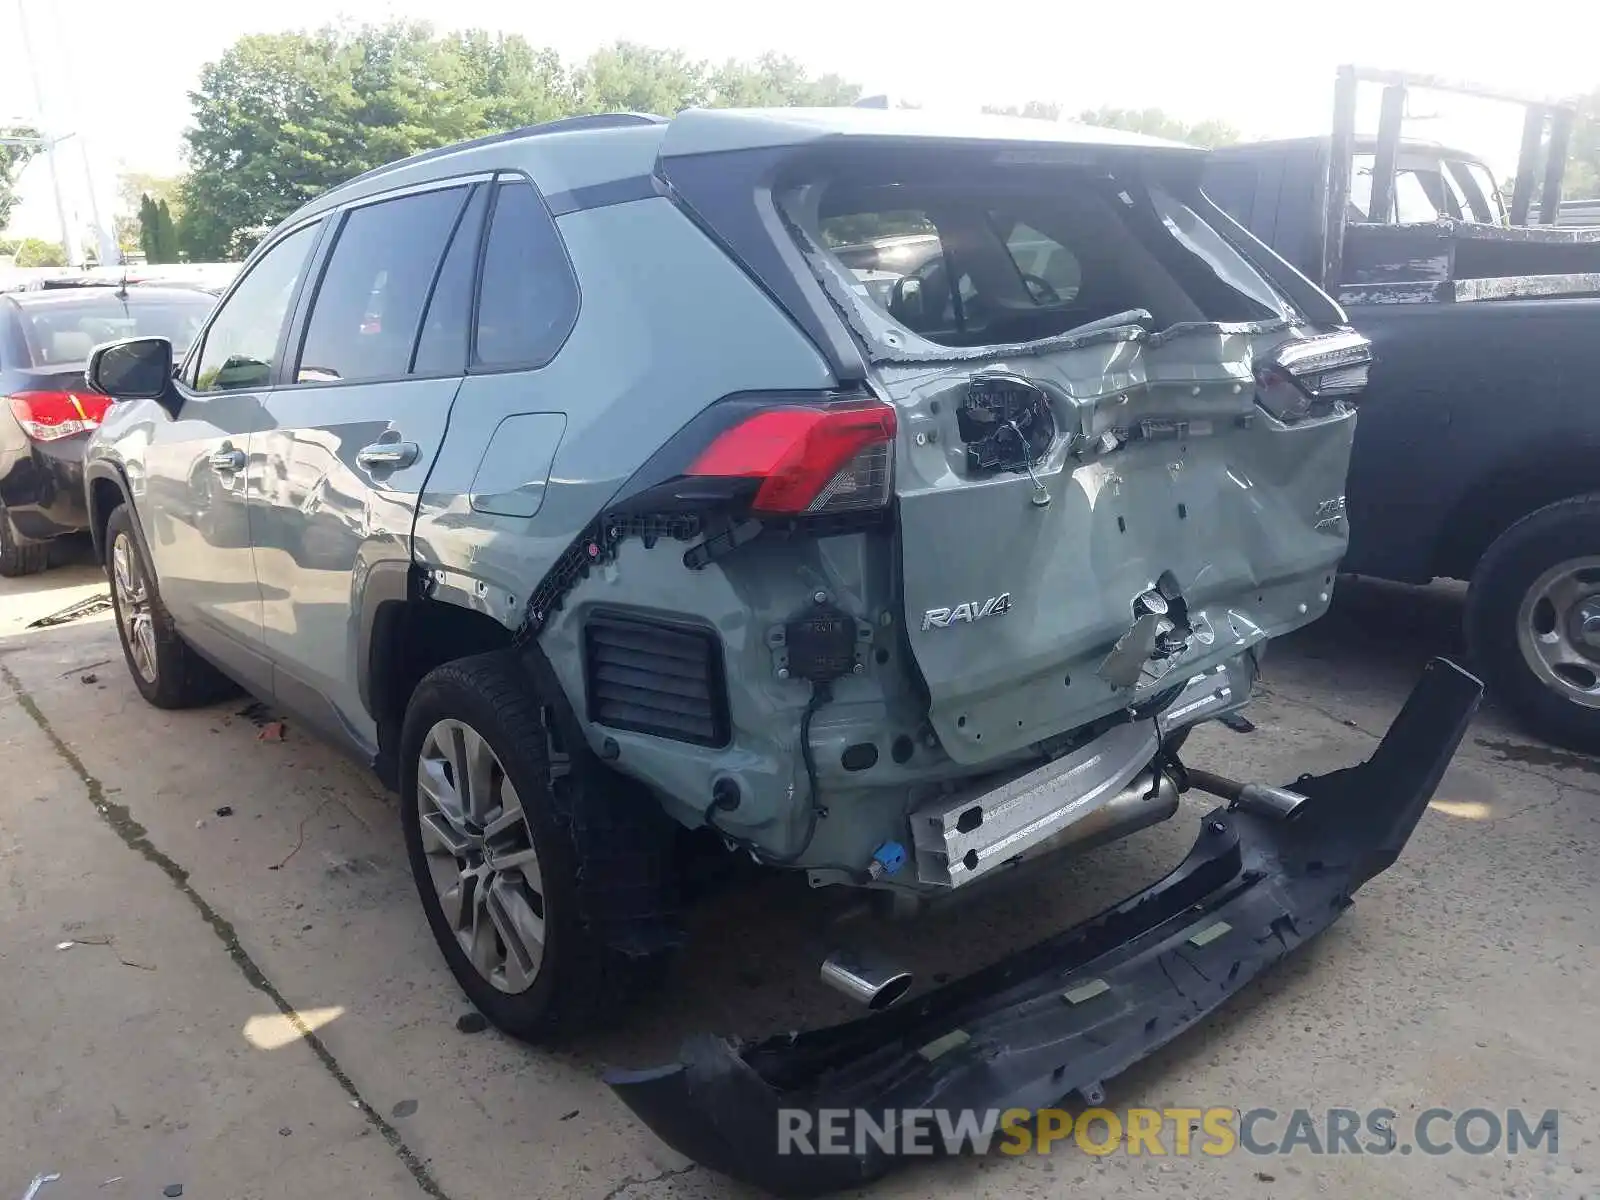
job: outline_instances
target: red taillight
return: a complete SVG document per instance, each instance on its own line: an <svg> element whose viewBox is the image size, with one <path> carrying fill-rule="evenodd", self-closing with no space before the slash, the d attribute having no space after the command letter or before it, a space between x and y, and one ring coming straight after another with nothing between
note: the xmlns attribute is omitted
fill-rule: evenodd
<svg viewBox="0 0 1600 1200"><path fill-rule="evenodd" d="M35 441L53 441L91 430L100 424L112 400L102 394L47 391L23 391L9 396L10 409L27 437Z"/></svg>
<svg viewBox="0 0 1600 1200"><path fill-rule="evenodd" d="M874 400L816 407L787 406L761 410L718 436L690 467L687 474L703 477L758 478L762 481L751 504L752 512L791 516L852 511L883 507L892 491L892 444L897 425L894 407Z"/></svg>

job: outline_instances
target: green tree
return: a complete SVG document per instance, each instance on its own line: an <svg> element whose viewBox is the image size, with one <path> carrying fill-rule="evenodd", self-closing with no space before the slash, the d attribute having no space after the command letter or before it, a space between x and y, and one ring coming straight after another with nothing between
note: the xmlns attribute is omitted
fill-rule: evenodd
<svg viewBox="0 0 1600 1200"><path fill-rule="evenodd" d="M0 144L0 231L6 227L18 199L15 189L16 180L22 168L41 149L37 144ZM0 138L31 138L39 136L37 131L29 127L18 126L14 127L0 127Z"/></svg>
<svg viewBox="0 0 1600 1200"><path fill-rule="evenodd" d="M570 72L553 50L536 48L520 37L474 31L437 35L425 24L403 23L242 37L203 72L192 98L195 118L184 138L190 170L175 199L150 190L153 200L169 199L183 249L192 260L227 258L321 191L370 169L428 148L576 113L628 110L670 114L694 105L849 103L859 89L833 75L814 78L790 58L769 54L751 64L728 62L714 68L677 52L622 41L599 50Z"/></svg>
<svg viewBox="0 0 1600 1200"><path fill-rule="evenodd" d="M195 122L185 136L191 171L182 188L181 238L192 259L225 257L238 231L276 223L313 196L353 176L407 155L490 132L545 120L571 110L570 88L557 58L517 37L472 32L436 38L427 25L395 22L385 26L246 36L202 71L199 89L191 94Z"/></svg>
<svg viewBox="0 0 1600 1200"><path fill-rule="evenodd" d="M1211 119L1190 123L1166 113L1158 108L1130 109L1103 106L1078 113L1076 121L1083 124L1114 128L1210 148L1238 141L1239 133L1235 128L1222 121Z"/></svg>
<svg viewBox="0 0 1600 1200"><path fill-rule="evenodd" d="M831 73L813 79L798 62L785 56L767 53L751 64L730 60L710 72L706 82L709 104L718 107L774 107L785 106L828 107L852 104L861 97L861 87Z"/></svg>
<svg viewBox="0 0 1600 1200"><path fill-rule="evenodd" d="M984 106L983 112L995 115L1015 116L1053 121L1060 120L1062 109L1060 104L1052 102L1044 102L1034 100L1020 106Z"/></svg>
<svg viewBox="0 0 1600 1200"><path fill-rule="evenodd" d="M147 193L141 198L138 215L139 231L139 244L145 255L147 263L154 264L177 262L180 258L178 231L167 199L157 200Z"/></svg>
<svg viewBox="0 0 1600 1200"><path fill-rule="evenodd" d="M558 54L553 49L533 47L521 37L506 37L473 30L452 35L457 84L476 107L473 123L473 133L504 130L551 120L570 114L576 108L572 82Z"/></svg>
<svg viewBox="0 0 1600 1200"><path fill-rule="evenodd" d="M59 243L47 242L38 238L24 238L17 245L15 256L15 264L17 268L62 267L67 265L65 248Z"/></svg>
<svg viewBox="0 0 1600 1200"><path fill-rule="evenodd" d="M118 211L114 219L114 231L119 246L125 251L139 250L144 242L140 217L143 197L148 196L158 203L166 201L174 224L180 223L183 215L182 187L184 181L182 176L166 176L141 172L123 172L118 179Z"/></svg>
<svg viewBox="0 0 1600 1200"><path fill-rule="evenodd" d="M1130 109L1103 106L1080 112L1073 120L1077 123L1135 132L1205 147L1212 147L1238 141L1238 131L1224 122L1211 120L1189 123L1168 114L1159 108ZM1021 106L984 106L985 113L1058 121L1064 111L1059 103L1033 100Z"/></svg>
<svg viewBox="0 0 1600 1200"><path fill-rule="evenodd" d="M1565 198L1600 198L1600 89L1596 89L1579 103L1580 114L1570 141L1568 163L1565 171L1562 191Z"/></svg>
<svg viewBox="0 0 1600 1200"><path fill-rule="evenodd" d="M144 196L148 196L158 203L166 201L175 220L182 217L182 193L184 176L169 176L140 172L125 172L118 176L118 199L120 206L131 212L138 209Z"/></svg>
<svg viewBox="0 0 1600 1200"><path fill-rule="evenodd" d="M690 107L704 106L709 101L709 81L705 64L687 58L677 50L662 50L624 41L596 51L575 74L575 95L579 112L627 111L672 114Z"/></svg>

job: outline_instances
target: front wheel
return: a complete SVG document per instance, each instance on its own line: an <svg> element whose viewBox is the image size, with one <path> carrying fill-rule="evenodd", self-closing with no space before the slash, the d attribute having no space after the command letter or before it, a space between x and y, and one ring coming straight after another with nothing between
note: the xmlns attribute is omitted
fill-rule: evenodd
<svg viewBox="0 0 1600 1200"><path fill-rule="evenodd" d="M1471 583L1465 620L1469 646L1491 689L1540 737L1575 749L1600 753L1600 494L1559 501L1522 519L1495 541L1480 562Z"/></svg>
<svg viewBox="0 0 1600 1200"><path fill-rule="evenodd" d="M507 651L449 662L424 677L409 703L401 739L401 813L407 850L427 920L450 969L472 1002L496 1027L529 1041L548 1040L611 1022L636 990L657 974L665 956L629 942L641 919L664 911L664 818L651 802L589 757L585 749L551 734L559 703L544 703L522 665Z"/></svg>

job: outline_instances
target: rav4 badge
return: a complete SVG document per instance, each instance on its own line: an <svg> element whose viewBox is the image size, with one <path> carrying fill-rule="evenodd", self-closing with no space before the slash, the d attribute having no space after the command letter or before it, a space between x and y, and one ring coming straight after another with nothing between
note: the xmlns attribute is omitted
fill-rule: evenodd
<svg viewBox="0 0 1600 1200"><path fill-rule="evenodd" d="M1007 592L981 601L963 602L952 608L945 607L930 609L925 612L922 623L922 630L933 628L946 628L959 622L972 622L1007 612L1011 605L1011 594Z"/></svg>

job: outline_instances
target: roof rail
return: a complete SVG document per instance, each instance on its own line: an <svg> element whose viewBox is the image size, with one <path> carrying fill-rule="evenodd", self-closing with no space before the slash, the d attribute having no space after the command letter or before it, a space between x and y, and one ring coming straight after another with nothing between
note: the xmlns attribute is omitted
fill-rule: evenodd
<svg viewBox="0 0 1600 1200"><path fill-rule="evenodd" d="M619 112L575 115L485 136L424 151L372 169L338 185L342 188L354 183L373 179L400 168L431 160L452 153L540 135L591 129L601 129L643 125L666 124L669 118L654 114L633 112Z"/></svg>

